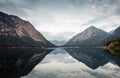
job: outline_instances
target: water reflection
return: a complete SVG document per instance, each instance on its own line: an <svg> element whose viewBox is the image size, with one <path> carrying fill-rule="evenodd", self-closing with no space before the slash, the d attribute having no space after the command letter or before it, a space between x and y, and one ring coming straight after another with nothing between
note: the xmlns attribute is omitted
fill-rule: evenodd
<svg viewBox="0 0 120 78"><path fill-rule="evenodd" d="M111 61L113 64L117 64L120 68L120 51L119 50L109 49L106 51L112 56Z"/></svg>
<svg viewBox="0 0 120 78"><path fill-rule="evenodd" d="M70 48L69 50L69 48L65 50L74 58L83 63L92 69L95 69L99 67L99 66L103 66L109 62L113 63L114 64L118 64L116 65L120 66L120 58L116 57L116 55L112 54L113 52L112 53L108 50L107 50L100 48ZM119 55L119 52L115 52L118 53Z"/></svg>
<svg viewBox="0 0 120 78"><path fill-rule="evenodd" d="M21 77L22 78L120 78L120 69L119 64L120 59L117 57L111 54L106 50L98 48L68 48L64 50L65 49L56 48L58 49L56 49L46 56L42 62L37 65L27 76Z"/></svg>
<svg viewBox="0 0 120 78"><path fill-rule="evenodd" d="M34 48L25 48L23 49L19 48L15 49L9 48L1 48L0 51L0 78L40 78L114 78L119 78L120 76L120 68L117 66L120 66L120 62L119 51L118 52L110 50L106 50L99 48L67 48L63 49L58 48L53 51L51 50L40 49ZM25 77L20 77L23 76ZM43 59L44 57L44 61ZM102 74L101 72L102 70ZM26 75L28 76L25 76Z"/></svg>
<svg viewBox="0 0 120 78"><path fill-rule="evenodd" d="M22 76L27 75L34 67L36 65L41 61L42 61L42 60L51 50L38 49L34 48L23 48L25 49L20 48L14 49L16 48L0 48L0 78L18 78Z"/></svg>

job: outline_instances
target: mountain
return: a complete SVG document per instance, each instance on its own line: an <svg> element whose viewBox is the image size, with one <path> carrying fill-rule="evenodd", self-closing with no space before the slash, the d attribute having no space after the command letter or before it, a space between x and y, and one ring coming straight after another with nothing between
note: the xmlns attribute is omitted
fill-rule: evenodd
<svg viewBox="0 0 120 78"><path fill-rule="evenodd" d="M53 46L53 44L52 44L44 38L44 36L35 29L31 23L22 19L18 17L13 15L9 15L5 13L1 12L0 13L0 46L37 46L42 47L49 46Z"/></svg>
<svg viewBox="0 0 120 78"><path fill-rule="evenodd" d="M113 30L115 31L104 40L107 44L109 41L116 40L118 38L120 38L120 27L119 27L115 30Z"/></svg>
<svg viewBox="0 0 120 78"><path fill-rule="evenodd" d="M66 41L64 40L58 41L60 40L54 40L50 41L51 43L57 46L61 46L66 44Z"/></svg>
<svg viewBox="0 0 120 78"><path fill-rule="evenodd" d="M106 32L93 26L92 26L90 27L89 27L81 33L80 33L69 40L66 45L69 46L80 46L84 47L85 46L90 46L88 47L93 46L98 46L102 45L101 42L103 39L109 36L110 35Z"/></svg>
<svg viewBox="0 0 120 78"><path fill-rule="evenodd" d="M110 33L108 34L112 34L115 30L112 30L108 32Z"/></svg>

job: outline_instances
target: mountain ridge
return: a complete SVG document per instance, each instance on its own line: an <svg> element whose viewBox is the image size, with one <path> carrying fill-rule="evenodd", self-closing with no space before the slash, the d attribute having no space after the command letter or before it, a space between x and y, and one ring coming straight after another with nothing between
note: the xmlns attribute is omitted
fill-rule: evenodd
<svg viewBox="0 0 120 78"><path fill-rule="evenodd" d="M110 41L115 40L118 38L120 38L120 25L118 28L114 30L114 32L107 37L104 41L107 43Z"/></svg>
<svg viewBox="0 0 120 78"><path fill-rule="evenodd" d="M82 47L87 46L87 47L90 46L88 47L93 46L101 46L102 44L98 42L100 42L105 38L108 36L109 36L109 34L103 30L101 29L99 29L93 26L92 26L90 27L89 27L82 32L76 35L69 40L66 45L69 46L84 46Z"/></svg>
<svg viewBox="0 0 120 78"><path fill-rule="evenodd" d="M44 37L41 33L37 31L31 23L22 19L17 16L11 15L5 14L7 13L0 12L0 37L1 37L0 41L2 44L0 46L37 46L41 47L45 46L43 47L48 46L54 46L54 45L44 38Z"/></svg>

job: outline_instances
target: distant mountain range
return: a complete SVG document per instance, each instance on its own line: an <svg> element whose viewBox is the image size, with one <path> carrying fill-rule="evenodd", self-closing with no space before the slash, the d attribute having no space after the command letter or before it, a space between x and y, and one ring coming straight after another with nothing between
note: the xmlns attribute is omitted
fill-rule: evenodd
<svg viewBox="0 0 120 78"><path fill-rule="evenodd" d="M18 17L13 15L9 15L5 13L0 12L0 44L1 48L2 46L4 47L8 46L6 47L11 46L32 46L47 47L54 46L54 45L45 39L43 35L36 30L31 23L22 19Z"/></svg>
<svg viewBox="0 0 120 78"><path fill-rule="evenodd" d="M66 44L66 41L64 40L61 41L57 40L54 40L50 41L51 43L57 46L61 46Z"/></svg>
<svg viewBox="0 0 120 78"><path fill-rule="evenodd" d="M102 40L108 37L109 35L110 34L106 32L93 26L89 27L87 29L80 33L75 36L69 40L66 44L66 46L77 46L86 47L84 46L88 47L93 46L99 46L103 44L100 42L104 41Z"/></svg>

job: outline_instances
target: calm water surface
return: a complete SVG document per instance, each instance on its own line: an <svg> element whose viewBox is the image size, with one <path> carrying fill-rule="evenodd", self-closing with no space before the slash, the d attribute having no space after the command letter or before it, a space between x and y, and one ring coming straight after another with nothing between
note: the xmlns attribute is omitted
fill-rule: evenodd
<svg viewBox="0 0 120 78"><path fill-rule="evenodd" d="M120 58L111 54L107 51L103 49L95 48L81 48L73 49L75 48L68 49L64 49L58 48L52 51L47 55L46 56L38 65L36 65L34 69L26 76L20 77L23 78L120 78Z"/></svg>

